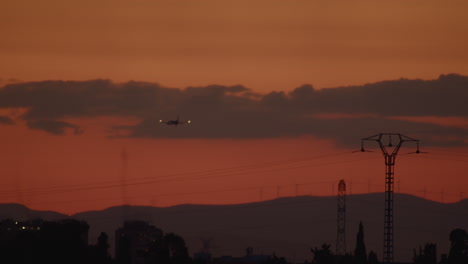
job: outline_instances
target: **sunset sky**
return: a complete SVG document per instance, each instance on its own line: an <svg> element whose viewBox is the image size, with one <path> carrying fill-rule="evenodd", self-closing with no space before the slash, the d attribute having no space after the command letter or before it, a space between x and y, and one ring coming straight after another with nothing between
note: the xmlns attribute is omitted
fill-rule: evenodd
<svg viewBox="0 0 468 264"><path fill-rule="evenodd" d="M366 148L375 152L352 153L360 148L361 138L384 132L397 132L420 140L421 150L429 153L415 155L416 145L405 141L396 162L396 191L415 195L440 202L455 202L468 196L468 31L468 1L306 1L248 0L229 1L69 0L20 0L0 2L0 132L1 138L0 203L17 202L38 210L54 210L68 214L89 210L97 210L120 204L167 206L186 203L221 204L250 202L297 195L335 195L339 179L347 180L349 194L384 191L384 160L376 144L366 141ZM158 123L158 119L174 119L179 115L182 120L192 120L192 124L172 127Z"/></svg>

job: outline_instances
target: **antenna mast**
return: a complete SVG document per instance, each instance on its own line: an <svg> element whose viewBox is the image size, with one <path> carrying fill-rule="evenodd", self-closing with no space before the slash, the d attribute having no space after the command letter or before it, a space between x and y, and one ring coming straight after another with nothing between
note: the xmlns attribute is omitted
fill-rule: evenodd
<svg viewBox="0 0 468 264"><path fill-rule="evenodd" d="M345 231L346 225L346 185L343 179L338 183L338 196L337 219L337 231L336 250L336 254L343 256L346 254L346 229Z"/></svg>

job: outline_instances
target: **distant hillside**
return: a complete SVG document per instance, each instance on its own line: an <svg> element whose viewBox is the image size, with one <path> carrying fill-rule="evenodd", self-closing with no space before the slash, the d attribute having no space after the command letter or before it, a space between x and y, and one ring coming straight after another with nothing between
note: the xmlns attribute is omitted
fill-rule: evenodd
<svg viewBox="0 0 468 264"><path fill-rule="evenodd" d="M234 205L183 205L165 208L143 207L114 207L102 211L80 213L72 217L88 221L91 226L90 240L94 242L99 231L105 231L113 238L115 229L120 226L124 215L126 219L143 219L161 228L166 232L174 232L183 236L186 240L191 253L201 250L201 239L212 238L212 253L216 256L229 255L242 256L246 247L250 246L254 248L254 252L267 254L275 252L278 256L284 256L293 261L301 262L312 257L309 249L327 242L335 249L336 229L336 212L337 202L336 197L317 197L303 196L282 198L264 202ZM453 204L443 204L404 194L395 194L395 259L399 261L411 261L414 249L428 242L438 243L438 254L448 252L450 231L455 228L462 228L468 230L468 200ZM384 198L382 193L353 195L347 197L347 250L353 252L359 221L363 221L367 250L374 250L382 259Z"/></svg>
<svg viewBox="0 0 468 264"><path fill-rule="evenodd" d="M6 219L8 218L16 220L22 221L30 219L38 219L38 218L46 220L55 220L60 219L69 218L69 216L55 212L51 211L40 211L32 210L22 205L18 204L0 204L0 219Z"/></svg>
<svg viewBox="0 0 468 264"><path fill-rule="evenodd" d="M185 238L191 254L200 250L202 246L201 239L212 238L211 250L214 256L230 255L244 256L246 247L253 247L256 254L270 254L274 252L279 256L285 256L289 261L300 262L313 258L309 248L318 247L323 243L331 244L335 250L336 228L336 215L337 201L336 197L320 197L302 196L300 197L289 197L255 203L232 205L183 205L164 208L137 206L112 207L105 210L79 213L71 217L90 223L90 243L95 243L100 232L108 232L113 247L114 231L121 226L123 219L137 219L147 221L167 232L175 232ZM456 228L468 229L468 200L452 204L443 204L404 194L395 194L395 261L412 261L413 249L430 242L437 244L437 254L448 253L450 231ZM384 197L382 193L359 195L347 195L347 251L353 252L359 221L363 222L367 251L374 250L382 261Z"/></svg>

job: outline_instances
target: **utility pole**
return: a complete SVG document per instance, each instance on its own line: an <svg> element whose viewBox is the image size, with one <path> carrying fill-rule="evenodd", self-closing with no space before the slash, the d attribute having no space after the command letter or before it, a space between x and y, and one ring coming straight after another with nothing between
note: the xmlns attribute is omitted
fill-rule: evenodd
<svg viewBox="0 0 468 264"><path fill-rule="evenodd" d="M346 185L343 179L338 183L338 195L337 218L337 231L336 250L336 254L343 257L346 253Z"/></svg>
<svg viewBox="0 0 468 264"><path fill-rule="evenodd" d="M129 205L128 201L127 190L127 186L126 188L127 183L128 165L128 154L126 148L124 147L121 152L122 171L121 178L121 185L122 205L122 218L124 223L127 219L128 215L127 214L127 205Z"/></svg>
<svg viewBox="0 0 468 264"><path fill-rule="evenodd" d="M385 205L384 228L384 243L383 264L393 264L394 247L393 240L394 242L393 210L394 178L394 170L395 160L399 150L403 143L404 142L415 142L417 146L417 150L412 153L421 153L419 150L419 140L414 139L399 133L382 133L362 139L360 152L367 152L364 148L364 141L374 141L378 143L384 157L386 169L385 172Z"/></svg>

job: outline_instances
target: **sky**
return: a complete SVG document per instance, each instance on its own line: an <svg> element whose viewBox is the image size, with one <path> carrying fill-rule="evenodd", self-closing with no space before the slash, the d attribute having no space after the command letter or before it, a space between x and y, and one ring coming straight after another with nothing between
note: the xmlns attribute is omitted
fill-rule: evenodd
<svg viewBox="0 0 468 264"><path fill-rule="evenodd" d="M167 206L187 203L218 204L246 203L297 195L336 195L339 179L346 179L349 194L384 191L384 160L376 142L364 141L365 148L374 152L352 152L361 148L361 139L380 133L400 133L420 141L421 154L411 154L417 147L414 142L403 142L395 167L396 190L441 202L454 202L468 197L468 108L466 104L468 97L468 30L466 1L286 1L267 0L249 1L132 1L116 0L90 1L21 0L0 2L0 79L1 203L17 202L38 210L54 210L67 214L100 209L121 204ZM193 123L174 127L165 126L157 121L174 119L178 116Z"/></svg>

